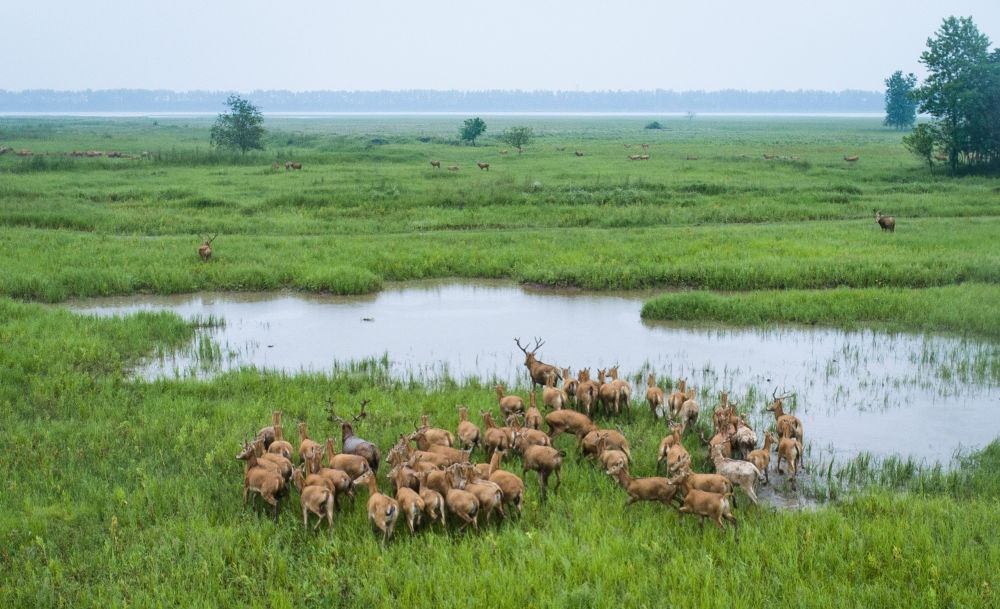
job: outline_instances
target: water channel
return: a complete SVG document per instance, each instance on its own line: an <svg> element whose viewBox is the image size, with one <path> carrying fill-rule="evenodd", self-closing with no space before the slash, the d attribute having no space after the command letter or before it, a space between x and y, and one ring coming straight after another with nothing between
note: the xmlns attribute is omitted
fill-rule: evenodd
<svg viewBox="0 0 1000 609"><path fill-rule="evenodd" d="M617 364L633 385L636 412L649 416L644 400L646 375L652 371L661 379L684 379L698 390L703 415L718 404L719 391L728 390L757 430L771 426L774 417L764 409L773 390L795 392L792 410L803 422L810 456L842 461L865 451L876 456L896 455L947 465L955 454L982 447L999 435L998 345L951 337L793 327L742 329L682 325L641 320L640 309L648 293L601 293L527 288L505 282L407 282L364 297L315 296L296 293L243 294L239 293L122 297L71 303L68 307L83 314L120 315L142 310L171 310L185 318L215 318L225 323L202 330L190 347L152 358L136 373L142 377L200 377L243 366L286 371L332 371L335 366L366 359L384 360L393 376L432 382L443 377L503 382L523 393L528 378L515 337L525 346L542 337L538 358L576 371L587 366L595 379L597 369ZM217 355L199 358L207 343ZM484 396L483 408L490 405L493 395Z"/></svg>

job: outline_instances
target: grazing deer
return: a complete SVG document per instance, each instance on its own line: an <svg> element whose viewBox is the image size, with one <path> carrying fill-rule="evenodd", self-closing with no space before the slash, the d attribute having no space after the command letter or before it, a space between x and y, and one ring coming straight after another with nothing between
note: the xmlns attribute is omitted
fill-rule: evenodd
<svg viewBox="0 0 1000 609"><path fill-rule="evenodd" d="M855 162L859 160L859 156L845 156L843 161L850 162Z"/></svg>
<svg viewBox="0 0 1000 609"><path fill-rule="evenodd" d="M490 166L489 163L485 162L477 162L477 166L482 170L484 170L488 171Z"/></svg>
<svg viewBox="0 0 1000 609"><path fill-rule="evenodd" d="M883 232L887 230L890 232L894 232L894 228L895 222L894 217L884 216L877 210L873 210L875 214L875 218L877 222L880 226Z"/></svg>
<svg viewBox="0 0 1000 609"><path fill-rule="evenodd" d="M441 168L441 164L439 160L432 160L431 159L430 164L433 168L439 169Z"/></svg>
<svg viewBox="0 0 1000 609"><path fill-rule="evenodd" d="M205 236L205 241L198 249L198 253L201 258L203 262L207 262L210 258L212 254L211 242L217 237L217 234L211 237Z"/></svg>

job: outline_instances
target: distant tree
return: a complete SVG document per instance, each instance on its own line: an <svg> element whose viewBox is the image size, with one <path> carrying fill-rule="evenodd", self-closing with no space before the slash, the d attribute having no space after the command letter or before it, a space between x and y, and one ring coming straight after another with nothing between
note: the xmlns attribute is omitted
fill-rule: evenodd
<svg viewBox="0 0 1000 609"><path fill-rule="evenodd" d="M657 121L654 121L647 123L644 128L645 129L661 129L663 128L661 124Z"/></svg>
<svg viewBox="0 0 1000 609"><path fill-rule="evenodd" d="M930 170L933 171L933 157L934 146L938 136L934 125L927 123L921 123L914 128L911 134L903 137L903 142L905 147L914 154L928 162Z"/></svg>
<svg viewBox="0 0 1000 609"><path fill-rule="evenodd" d="M920 110L934 116L936 143L947 155L952 172L957 171L959 163L995 162L1000 154L995 133L990 133L990 106L1000 79L1000 61L996 60L997 53L989 54L990 39L978 30L971 18L957 18L953 16L945 19L935 38L926 40L928 49L921 54L920 61L929 71L924 84L913 91Z"/></svg>
<svg viewBox="0 0 1000 609"><path fill-rule="evenodd" d="M917 103L911 94L917 82L917 77L912 73L904 76L900 69L889 78L884 81L886 86L885 101L886 117L883 124L901 130L912 127L916 118Z"/></svg>
<svg viewBox="0 0 1000 609"><path fill-rule="evenodd" d="M259 109L253 104L237 95L230 95L224 104L230 108L230 113L219 114L211 130L211 145L234 150L238 149L245 154L248 150L255 149L263 150L264 146L262 140L265 130L263 126L263 116Z"/></svg>
<svg viewBox="0 0 1000 609"><path fill-rule="evenodd" d="M474 118L466 119L460 131L460 136L462 141L470 141L473 147L475 144L475 140L486 131L486 124L481 118L478 117Z"/></svg>
<svg viewBox="0 0 1000 609"><path fill-rule="evenodd" d="M532 128L524 126L518 126L505 129L500 136L501 141L516 149L520 153L523 147L529 145L533 140L534 136Z"/></svg>

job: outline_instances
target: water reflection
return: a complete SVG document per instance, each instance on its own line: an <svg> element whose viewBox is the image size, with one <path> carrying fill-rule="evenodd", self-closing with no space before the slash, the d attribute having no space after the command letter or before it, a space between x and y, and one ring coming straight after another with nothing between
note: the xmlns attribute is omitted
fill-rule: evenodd
<svg viewBox="0 0 1000 609"><path fill-rule="evenodd" d="M391 374L401 377L499 380L512 387L528 383L522 354L513 341L544 339L538 359L576 370L617 365L632 380L637 400L645 394L645 375L652 370L662 379L684 379L699 390L703 412L717 405L719 391L725 390L748 411L757 430L770 425L772 417L763 410L773 389L795 391L794 411L803 421L811 456L836 455L839 460L866 450L877 455L897 454L946 463L957 449L981 447L996 437L998 347L954 338L808 328L746 329L695 328L642 321L638 313L647 294L598 294L576 291L532 290L501 282L451 283L403 283L362 298L278 293L256 294L203 294L168 297L147 296L106 299L71 305L77 311L103 315L128 313L143 309L170 309L187 318L212 316L226 320L224 326L207 330L190 349L153 360L138 373L148 377L197 376L243 366L289 371L331 371L336 363L386 357ZM217 361L198 360L199 347L209 338L218 348ZM643 402L635 407L648 412Z"/></svg>

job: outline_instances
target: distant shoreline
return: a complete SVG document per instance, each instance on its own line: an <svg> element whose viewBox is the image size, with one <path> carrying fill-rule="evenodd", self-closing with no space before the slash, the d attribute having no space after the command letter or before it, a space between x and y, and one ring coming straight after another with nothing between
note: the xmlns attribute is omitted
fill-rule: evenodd
<svg viewBox="0 0 1000 609"><path fill-rule="evenodd" d="M382 111L360 112L337 111L333 112L262 112L264 116L278 118L390 117L450 117L475 115L490 117L581 117L607 118L622 117L655 118L669 117L684 118L688 112L559 112L439 111ZM164 118L209 117L217 116L219 112L192 111L187 112L151 111L101 111L97 112L75 111L0 111L0 117L13 118L22 117L26 118L43 117L66 118L76 117L87 118ZM885 112L704 112L695 114L695 118L757 117L764 118L880 118L885 116Z"/></svg>

